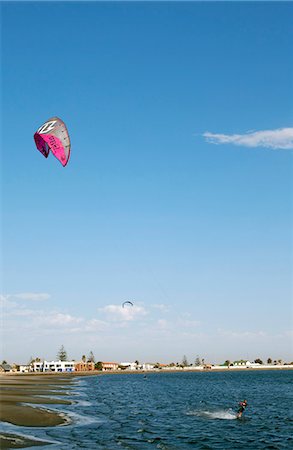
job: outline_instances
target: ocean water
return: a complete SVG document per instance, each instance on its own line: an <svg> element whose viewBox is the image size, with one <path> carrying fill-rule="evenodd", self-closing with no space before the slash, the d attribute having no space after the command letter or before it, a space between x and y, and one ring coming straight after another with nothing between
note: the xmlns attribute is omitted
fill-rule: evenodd
<svg viewBox="0 0 293 450"><path fill-rule="evenodd" d="M267 371L208 372L200 373L169 373L135 374L107 375L75 378L74 387L70 394L74 404L50 408L68 414L71 418L70 425L48 428L35 428L19 427L1 423L2 431L17 433L46 440L51 444L40 448L49 449L135 449L139 450L156 449L172 450L183 449L293 449L293 371L287 370ZM248 407L242 419L236 420L237 403L244 398L248 400Z"/></svg>

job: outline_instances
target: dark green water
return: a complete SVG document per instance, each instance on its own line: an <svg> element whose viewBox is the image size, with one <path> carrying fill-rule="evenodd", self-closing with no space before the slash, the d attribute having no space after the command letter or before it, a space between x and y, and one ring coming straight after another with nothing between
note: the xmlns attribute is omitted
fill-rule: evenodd
<svg viewBox="0 0 293 450"><path fill-rule="evenodd" d="M119 375L108 375L78 378L71 394L75 404L58 408L72 417L73 422L67 426L43 429L32 429L10 426L4 427L5 431L18 432L55 443L41 448L60 449L75 449L79 448L96 449L164 449L168 450L183 449L293 449L293 417L292 413L293 401L292 387L293 383L293 371L287 370L271 371L208 372L202 373L168 373L148 374L146 379L143 374ZM238 400L248 399L248 407L242 420L237 420L235 416Z"/></svg>

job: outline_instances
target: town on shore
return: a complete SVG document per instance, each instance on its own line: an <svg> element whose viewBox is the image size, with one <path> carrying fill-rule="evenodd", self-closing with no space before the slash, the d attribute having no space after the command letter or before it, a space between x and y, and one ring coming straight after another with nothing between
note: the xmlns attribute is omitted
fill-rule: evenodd
<svg viewBox="0 0 293 450"><path fill-rule="evenodd" d="M137 360L133 362L114 362L96 361L93 352L90 352L87 358L84 354L79 362L77 361L68 359L66 351L62 345L55 360L49 361L39 358L31 358L29 363L25 364L18 364L16 363L10 364L3 360L0 366L0 373L61 373L114 372L121 372L125 371L129 372L164 371L178 371L187 370L191 371L212 370L254 369L270 369L293 368L293 362L285 362L281 359L273 360L270 358L265 362L258 358L252 361L246 359L242 359L233 361L227 360L221 364L214 364L205 362L205 359L197 357L192 365L189 363L185 354L181 363L176 363L172 362L168 364L145 362L141 363Z"/></svg>

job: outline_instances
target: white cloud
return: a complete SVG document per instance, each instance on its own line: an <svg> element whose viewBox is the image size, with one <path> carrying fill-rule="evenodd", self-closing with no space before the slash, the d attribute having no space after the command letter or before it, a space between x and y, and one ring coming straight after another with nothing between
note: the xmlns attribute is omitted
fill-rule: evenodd
<svg viewBox="0 0 293 450"><path fill-rule="evenodd" d="M252 339L257 338L265 338L269 335L261 330L257 331L240 331L228 330L218 329L218 334L222 336L235 339L250 338Z"/></svg>
<svg viewBox="0 0 293 450"><path fill-rule="evenodd" d="M288 339L293 339L293 330L289 330L284 332L284 336L290 338Z"/></svg>
<svg viewBox="0 0 293 450"><path fill-rule="evenodd" d="M0 294L0 307L4 309L4 308L6 309L13 308L16 304L15 302L11 302L9 299L9 295L6 295Z"/></svg>
<svg viewBox="0 0 293 450"><path fill-rule="evenodd" d="M137 305L129 306L123 308L121 305L108 305L103 308L101 308L98 310L106 314L110 320L119 321L132 321L138 318L138 317L145 316L147 313L144 307Z"/></svg>
<svg viewBox="0 0 293 450"><path fill-rule="evenodd" d="M201 322L197 320L193 320L183 319L179 321L180 326L184 327L185 328L189 328L198 327L201 323Z"/></svg>
<svg viewBox="0 0 293 450"><path fill-rule="evenodd" d="M242 134L234 134L230 135L224 134L217 134L209 132L205 132L203 135L208 142L214 144L232 144L240 146L251 147L262 147L274 149L293 149L293 128L278 128L280 129L249 132Z"/></svg>
<svg viewBox="0 0 293 450"><path fill-rule="evenodd" d="M6 316L15 317L32 317L36 316L37 312L33 310L24 308L15 308L15 307L10 309L10 312L8 312L7 311Z"/></svg>
<svg viewBox="0 0 293 450"><path fill-rule="evenodd" d="M94 332L103 331L108 328L108 323L97 319L91 319L87 321L85 325L84 330L88 332Z"/></svg>
<svg viewBox="0 0 293 450"><path fill-rule="evenodd" d="M191 328L198 327L202 324L201 323L200 321L195 319L190 313L186 312L182 312L178 318L177 319L178 326L183 329L184 328Z"/></svg>
<svg viewBox="0 0 293 450"><path fill-rule="evenodd" d="M49 324L55 325L66 326L74 324L77 324L83 321L83 319L79 317L75 317L69 314L57 313L52 313L46 318L46 322Z"/></svg>
<svg viewBox="0 0 293 450"><path fill-rule="evenodd" d="M31 301L41 301L48 300L50 297L51 296L47 293L38 293L28 292L26 293L22 293L10 295L12 297L16 299L26 300Z"/></svg>
<svg viewBox="0 0 293 450"><path fill-rule="evenodd" d="M157 325L159 329L163 330L167 330L169 327L169 326L168 322L164 319L160 319L157 321Z"/></svg>
<svg viewBox="0 0 293 450"><path fill-rule="evenodd" d="M153 304L152 306L153 308L158 310L162 312L168 312L169 310L169 306L165 304Z"/></svg>
<svg viewBox="0 0 293 450"><path fill-rule="evenodd" d="M60 329L60 327L65 328L82 322L85 320L80 317L75 317L67 313L64 313L57 310L37 309L27 308L24 304L20 304L9 300L4 296L0 296L0 300L3 304L3 317L5 317L5 321L4 325L6 326L14 324L15 329L19 330L24 327L29 328L32 333L35 330L44 331L47 329Z"/></svg>

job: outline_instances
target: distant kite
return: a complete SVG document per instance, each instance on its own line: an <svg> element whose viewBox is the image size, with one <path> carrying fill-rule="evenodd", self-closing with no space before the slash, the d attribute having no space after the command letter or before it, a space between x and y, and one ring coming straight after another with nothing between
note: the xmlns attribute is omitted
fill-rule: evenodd
<svg viewBox="0 0 293 450"><path fill-rule="evenodd" d="M125 301L122 305L123 309L126 305L133 306L133 303L130 301Z"/></svg>
<svg viewBox="0 0 293 450"><path fill-rule="evenodd" d="M69 135L66 126L62 120L57 117L54 117L49 119L40 127L34 135L34 139L38 150L47 158L49 154L50 150L63 166L66 166L70 156L70 147L71 147Z"/></svg>

